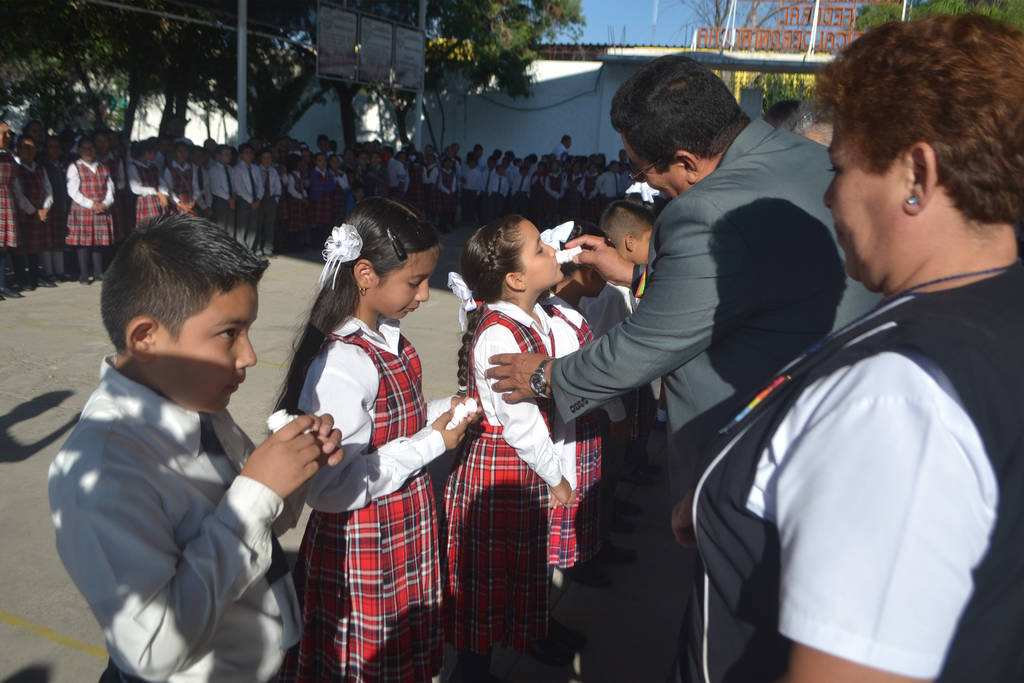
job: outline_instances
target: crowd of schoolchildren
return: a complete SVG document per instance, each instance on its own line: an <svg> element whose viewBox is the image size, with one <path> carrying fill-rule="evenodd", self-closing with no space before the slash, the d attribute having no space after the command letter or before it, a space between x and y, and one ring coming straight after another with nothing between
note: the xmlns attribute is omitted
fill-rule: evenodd
<svg viewBox="0 0 1024 683"><path fill-rule="evenodd" d="M538 225L550 225L570 217L596 222L602 209L612 200L622 197L630 184L624 152L610 162L601 154L570 157L571 138L566 135L550 155L518 157L511 151L496 150L486 158L479 144L463 159L455 143L438 152L429 144L420 153L411 146L396 151L375 141L341 149L325 135L319 135L314 149L287 136L272 141L253 138L236 148L207 139L202 146L168 135L125 144L119 135L102 129L89 135L48 135L40 122L32 120L16 138L6 125L0 156L0 298L21 298L24 292L76 279L86 285L100 279L117 246L133 229L163 215L186 214L210 218L257 255L316 247L365 196L388 196L409 202L444 233L456 225L479 225L507 213L523 214Z"/></svg>
<svg viewBox="0 0 1024 683"><path fill-rule="evenodd" d="M60 557L103 628L111 660L100 681L312 681L345 680L425 681L440 675L445 641L455 646L461 680L491 680L490 657L495 646L509 646L552 665L567 665L586 637L552 620L548 601L555 573L588 586L609 585L596 560L630 561L630 552L607 543L608 532L638 510L613 496L617 480L652 481L643 455L655 408L649 388L606 405L602 414L565 422L544 398L509 404L484 381L490 355L535 350L557 358L581 348L629 314L638 301L632 290L607 284L590 268L556 260L555 253L581 234L603 235L630 261L644 264L655 215L639 201L615 200L627 187L616 162L568 157L569 138L544 158L469 154L463 164L455 144L442 153L378 150L374 144L336 154L326 137L311 151L286 138L267 145L255 140L234 149L161 140L136 143L130 163L119 162L115 137L103 132L77 139L70 164L59 140L27 132L19 140L17 161L4 152L20 213L37 208L38 224L16 223L18 238L45 224L53 239L28 250L9 239L16 277L28 287L67 277L61 245L75 247L81 282L102 278L101 314L116 353L102 361L100 383L50 470L49 492ZM257 446L235 425L225 407L256 358L249 334L258 306L257 287L272 249L321 245L326 263L306 323L298 336L276 408L296 417ZM465 330L457 355L459 395L428 403L423 396L421 359L398 323L429 297L429 279L438 262L441 233L457 216L478 227L461 249L459 273L448 274ZM307 503L312 509L294 569L289 566L276 536L296 524ZM444 487L444 510L437 510L427 464L452 449L456 459ZM53 228L63 200L67 234ZM34 165L34 147L47 149L47 161ZM25 180L39 168L41 191ZM470 417L453 419L459 405Z"/></svg>

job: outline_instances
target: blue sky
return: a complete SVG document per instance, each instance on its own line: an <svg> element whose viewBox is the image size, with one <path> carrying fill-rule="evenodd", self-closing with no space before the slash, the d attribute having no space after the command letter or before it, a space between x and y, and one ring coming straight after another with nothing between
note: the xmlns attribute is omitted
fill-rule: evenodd
<svg viewBox="0 0 1024 683"><path fill-rule="evenodd" d="M623 26L626 32L625 44L651 44L654 3L658 2L658 18L654 44L661 45L688 45L691 39L695 21L690 10L679 0L581 0L586 23L580 43L609 43L609 26L614 27L614 44L622 43Z"/></svg>

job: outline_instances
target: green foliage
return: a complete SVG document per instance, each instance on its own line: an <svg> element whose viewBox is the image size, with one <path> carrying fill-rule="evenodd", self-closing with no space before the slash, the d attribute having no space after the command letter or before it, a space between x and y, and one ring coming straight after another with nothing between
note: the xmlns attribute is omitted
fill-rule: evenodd
<svg viewBox="0 0 1024 683"><path fill-rule="evenodd" d="M912 2L907 14L911 19L931 14L963 14L975 12L1009 23L1020 28L1024 28L1024 0L926 0L922 2ZM902 5L869 5L860 9L857 22L857 29L862 31L886 22L901 19Z"/></svg>
<svg viewBox="0 0 1024 683"><path fill-rule="evenodd" d="M776 103L781 101L794 99L799 100L808 100L814 98L813 87L813 79L803 74L767 73L759 75L758 80L764 88L764 109L766 110Z"/></svg>

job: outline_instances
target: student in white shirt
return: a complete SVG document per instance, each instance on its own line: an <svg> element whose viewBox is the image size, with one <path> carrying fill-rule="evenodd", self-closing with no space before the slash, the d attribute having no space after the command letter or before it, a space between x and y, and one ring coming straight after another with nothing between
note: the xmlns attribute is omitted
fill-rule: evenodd
<svg viewBox="0 0 1024 683"><path fill-rule="evenodd" d="M479 158L472 153L468 156L466 165L462 167L459 180L462 196L462 210L461 223L471 225L478 225L481 220L480 209L481 197L484 181L484 169L480 167Z"/></svg>
<svg viewBox="0 0 1024 683"><path fill-rule="evenodd" d="M613 201L620 196L618 189L618 183L619 163L613 160L608 166L606 170L599 175L596 181L596 190L597 194L600 198L602 212Z"/></svg>
<svg viewBox="0 0 1024 683"><path fill-rule="evenodd" d="M408 171L406 167L406 160L407 154L403 151L399 151L388 161L387 166L388 190L391 197L398 199L403 199L408 189L410 179Z"/></svg>
<svg viewBox="0 0 1024 683"><path fill-rule="evenodd" d="M66 244L75 247L79 268L79 281L83 284L89 284L102 277L104 256L107 247L115 241L110 207L114 204L114 185L107 168L95 158L95 146L91 138L83 137L78 144L79 159L67 168L67 190L70 203Z"/></svg>
<svg viewBox="0 0 1024 683"><path fill-rule="evenodd" d="M526 351L553 354L550 319L538 301L562 276L552 248L542 243L536 227L527 220L509 216L486 225L472 235L460 255L460 268L473 304L459 357L459 384L480 404L485 417L471 428L446 487L445 497L448 516L449 636L460 656L466 680L487 680L489 673L491 646L509 645L519 652L531 651L548 661L570 657L565 646L548 640L548 507L571 503L572 491L559 451L552 442L550 402L529 400L511 405L483 379L492 354ZM510 552L505 539L517 538L517 551Z"/></svg>
<svg viewBox="0 0 1024 683"><path fill-rule="evenodd" d="M136 142L135 159L128 166L128 180L131 191L136 196L135 211L135 228L140 227L165 214L170 204L170 189L165 183L161 175L160 169L155 162L156 148L151 141Z"/></svg>
<svg viewBox="0 0 1024 683"><path fill-rule="evenodd" d="M258 181L259 173L254 162L255 156L253 148L247 144L243 144L239 149L239 160L233 168L232 180L236 196L235 211L235 236L242 244L251 249L253 248L258 225L258 212L263 193L262 184Z"/></svg>
<svg viewBox="0 0 1024 683"><path fill-rule="evenodd" d="M259 206L257 221L258 226L253 247L255 253L262 255L273 252L274 236L278 214L278 208L283 190L282 181L278 172L273 163L273 155L270 148L264 148L260 154L257 178L261 186L262 199Z"/></svg>
<svg viewBox="0 0 1024 683"><path fill-rule="evenodd" d="M110 661L103 680L120 681L124 676L175 683L190 681L274 681L285 649L299 637L298 607L287 562L274 535L295 524L302 507L302 496L290 497L321 466L341 462L340 437L329 415L298 417L255 449L225 408L256 358L248 335L257 313L257 284L267 266L203 218L172 215L129 235L112 263L102 293L103 322L117 353L102 362L100 384L84 407L80 420L49 469L49 498L60 558L103 629Z"/></svg>
<svg viewBox="0 0 1024 683"><path fill-rule="evenodd" d="M329 412L336 415L347 455L341 467L323 471L311 483L307 500L312 509L294 576L303 608L303 639L286 657L280 681L347 680L426 681L439 674L443 650L442 591L432 485L426 465L462 440L468 421L447 430L457 399L424 402L419 355L399 330L399 321L429 298L429 278L439 257L439 238L435 230L410 208L389 198L371 197L358 204L342 226L334 227L323 252L327 261L320 279L321 287L293 357L278 406L291 411ZM336 648L321 648L323 642L337 642Z"/></svg>
<svg viewBox="0 0 1024 683"><path fill-rule="evenodd" d="M163 174L163 184L169 189L172 203L177 213L192 214L197 214L196 208L200 199L201 193L197 169L189 159L190 148L186 142L177 142L174 146L174 158L165 168Z"/></svg>

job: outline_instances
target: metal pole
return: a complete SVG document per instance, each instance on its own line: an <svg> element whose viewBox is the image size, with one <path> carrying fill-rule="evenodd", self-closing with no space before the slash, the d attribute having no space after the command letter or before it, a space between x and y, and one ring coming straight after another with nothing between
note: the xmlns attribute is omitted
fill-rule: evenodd
<svg viewBox="0 0 1024 683"><path fill-rule="evenodd" d="M247 8L248 0L238 0L237 9L237 67L236 74L237 78L236 101L238 130L236 144L240 145L248 139L247 116Z"/></svg>
<svg viewBox="0 0 1024 683"><path fill-rule="evenodd" d="M424 146L421 139L423 123L424 97L425 82L423 82L417 92L417 97L415 109L415 118L414 141L421 153ZM419 0L419 25L420 31L424 33L424 50L426 46L425 28L426 26L426 0Z"/></svg>
<svg viewBox="0 0 1024 683"><path fill-rule="evenodd" d="M812 18L812 26L809 46L805 58L813 55L817 33L818 22L820 6L820 0L816 0L815 3Z"/></svg>
<svg viewBox="0 0 1024 683"><path fill-rule="evenodd" d="M907 16L908 4L908 0L903 0L902 9L901 21L906 21Z"/></svg>

